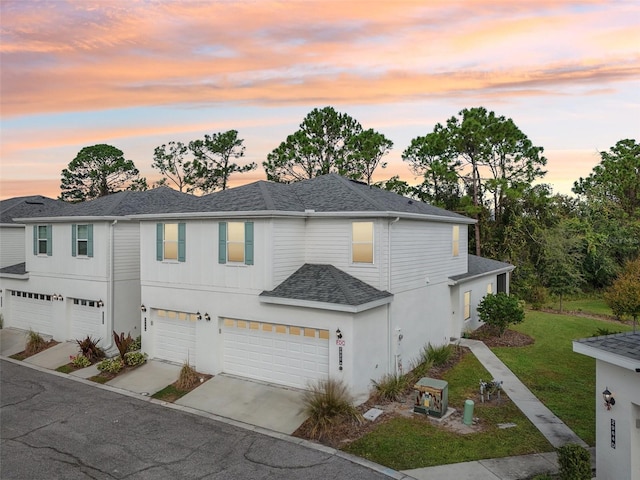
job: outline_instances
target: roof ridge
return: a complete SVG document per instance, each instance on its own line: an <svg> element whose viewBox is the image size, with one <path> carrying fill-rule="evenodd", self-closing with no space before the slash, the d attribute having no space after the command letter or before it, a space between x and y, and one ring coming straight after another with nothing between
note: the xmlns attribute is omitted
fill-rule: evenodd
<svg viewBox="0 0 640 480"><path fill-rule="evenodd" d="M339 287L342 294L345 298L349 304L353 303L356 299L351 295L348 288L346 288L346 283L342 273L347 273L330 264L327 264L328 273L332 276L336 283Z"/></svg>
<svg viewBox="0 0 640 480"><path fill-rule="evenodd" d="M387 209L377 201L364 194L361 190L355 186L355 182L352 180L337 174L330 174L336 177L348 187L351 190L363 199L371 204L379 211L386 211ZM367 185L368 188L374 188L370 185Z"/></svg>
<svg viewBox="0 0 640 480"><path fill-rule="evenodd" d="M119 192L115 192L115 194L114 195L118 193L122 193L123 195L116 199L115 203L104 213L111 213L116 210L117 207L123 202L125 198L127 198L132 191L130 190L123 190Z"/></svg>
<svg viewBox="0 0 640 480"><path fill-rule="evenodd" d="M276 207L270 192L265 181L261 181L256 182L258 183L259 189L263 197L266 207L271 210L275 210Z"/></svg>

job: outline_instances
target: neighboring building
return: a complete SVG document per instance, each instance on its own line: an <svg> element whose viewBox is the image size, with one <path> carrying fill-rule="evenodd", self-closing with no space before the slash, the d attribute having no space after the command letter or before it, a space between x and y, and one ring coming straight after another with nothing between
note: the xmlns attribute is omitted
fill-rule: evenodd
<svg viewBox="0 0 640 480"><path fill-rule="evenodd" d="M352 394L365 399L373 379L380 379L384 374L409 370L425 344L443 345L480 325L475 308L487 292L508 291L511 265L467 254L469 218L332 174L289 185L262 181L197 198L164 188L141 192L123 192L69 207L43 217L18 219L28 226L26 264L19 273L14 266L0 272L6 325L39 330L63 341L91 334L111 344L111 330L141 334L143 349L153 358L181 363L188 361L203 373L226 373L297 388L306 388L310 382L329 377L344 380Z"/></svg>
<svg viewBox="0 0 640 480"><path fill-rule="evenodd" d="M112 347L112 330L130 332L134 337L139 335L140 276L139 225L125 216L132 211L138 213L151 207L155 210L189 202L194 198L166 188L142 192L121 192L79 204L55 203L40 212L21 210L12 219L23 227L22 250L23 262L0 269L0 304L6 326L28 330L32 329L61 341L84 338L88 335L101 340L101 345L108 349ZM3 241L2 249L7 248Z"/></svg>
<svg viewBox="0 0 640 480"><path fill-rule="evenodd" d="M640 333L630 332L619 334L582 339L573 342L573 351L596 359L596 388L595 394L596 416L596 472L598 480L616 480L621 479L640 480ZM606 389L610 392L616 404L607 405L604 400L603 393Z"/></svg>

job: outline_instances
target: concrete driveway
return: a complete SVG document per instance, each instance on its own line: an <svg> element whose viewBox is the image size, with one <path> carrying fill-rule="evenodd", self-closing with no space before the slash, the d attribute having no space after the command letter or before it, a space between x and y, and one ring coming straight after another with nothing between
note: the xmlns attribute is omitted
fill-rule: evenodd
<svg viewBox="0 0 640 480"><path fill-rule="evenodd" d="M288 389L254 381L250 381L222 374L216 376L175 402L177 404L212 413L216 415L287 434L293 433L307 418L302 411L304 391Z"/></svg>

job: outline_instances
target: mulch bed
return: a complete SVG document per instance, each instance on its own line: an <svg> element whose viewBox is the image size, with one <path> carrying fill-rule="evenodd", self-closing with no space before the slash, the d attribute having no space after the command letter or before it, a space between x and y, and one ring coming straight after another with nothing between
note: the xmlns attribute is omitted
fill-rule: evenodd
<svg viewBox="0 0 640 480"><path fill-rule="evenodd" d="M54 340L50 340L44 344L43 348L36 351L28 352L27 349L10 356L10 358L21 361L43 351L60 343Z"/></svg>
<svg viewBox="0 0 640 480"><path fill-rule="evenodd" d="M426 416L414 415L412 412L415 399L412 386L420 379L416 378L410 381L410 387L400 401L392 402L381 402L372 395L365 403L357 407L358 412L363 414L372 408L379 408L385 412L374 422L364 420L360 423L350 420L339 419L331 429L319 438L311 435L312 427L311 420L307 420L294 432L292 436L316 441L334 448L341 448L365 435L391 419L403 416L413 419L418 422L431 422ZM471 333L470 338L481 340L489 347L520 347L533 344L535 340L528 335L508 329L502 336L498 337L485 325ZM455 347L450 359L443 365L431 368L426 375L431 378L442 379L444 373L454 366L467 354L471 354L470 350L464 347ZM475 425L467 431L460 431L460 418L440 423L441 428L452 429L462 434L483 430L483 425Z"/></svg>

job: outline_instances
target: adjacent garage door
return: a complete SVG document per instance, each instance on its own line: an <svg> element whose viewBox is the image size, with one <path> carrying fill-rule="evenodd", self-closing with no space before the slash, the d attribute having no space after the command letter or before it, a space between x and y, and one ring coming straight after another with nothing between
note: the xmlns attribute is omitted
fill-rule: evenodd
<svg viewBox="0 0 640 480"><path fill-rule="evenodd" d="M92 301L78 299L74 299L71 311L71 339L80 340L89 336L94 339L109 340L102 337L102 309L98 308L96 302Z"/></svg>
<svg viewBox="0 0 640 480"><path fill-rule="evenodd" d="M7 326L13 327L26 330L32 330L42 334L51 335L53 334L52 300L50 295L39 294L30 292L11 291L10 300L11 304L10 309L10 314L7 319Z"/></svg>
<svg viewBox="0 0 640 480"><path fill-rule="evenodd" d="M153 310L153 314L155 334L155 349L154 357L160 359L182 364L188 360L190 365L195 366L196 330L196 318L195 314L163 310Z"/></svg>
<svg viewBox="0 0 640 480"><path fill-rule="evenodd" d="M228 319L222 321L223 331L223 342L224 372L279 384L300 388L307 388L311 383L328 377L329 367L329 332L325 330L267 323Z"/></svg>

